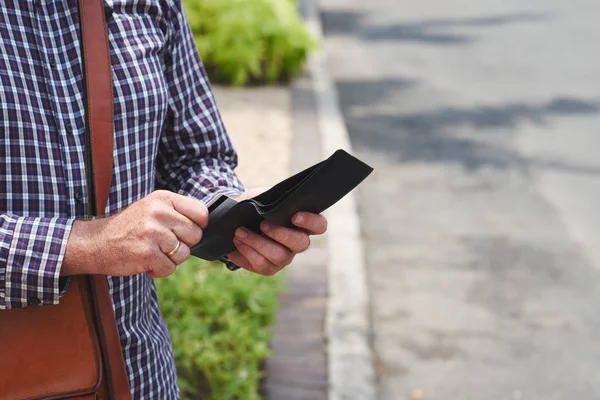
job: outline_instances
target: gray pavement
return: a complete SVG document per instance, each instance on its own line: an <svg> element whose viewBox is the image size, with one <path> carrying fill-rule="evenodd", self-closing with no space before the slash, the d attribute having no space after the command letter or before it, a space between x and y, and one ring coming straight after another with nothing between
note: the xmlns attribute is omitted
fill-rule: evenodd
<svg viewBox="0 0 600 400"><path fill-rule="evenodd" d="M596 0L504 0L409 1L389 0L320 0L330 72L335 80L355 152L377 169L358 191L366 249L372 301L373 337L381 399L501 400L506 399L600 399L600 223L600 3Z"/></svg>

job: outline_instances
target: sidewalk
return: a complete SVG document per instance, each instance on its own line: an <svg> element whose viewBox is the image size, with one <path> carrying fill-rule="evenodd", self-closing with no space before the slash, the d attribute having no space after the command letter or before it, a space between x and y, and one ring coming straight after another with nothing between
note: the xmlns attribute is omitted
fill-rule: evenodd
<svg viewBox="0 0 600 400"><path fill-rule="evenodd" d="M239 156L238 174L247 187L269 186L321 160L322 155L313 94L309 89L310 79L304 78L296 81L292 87L272 87L237 89L214 87L215 95L225 123ZM286 292L280 296L280 305L271 341L272 355L267 361L267 374L264 386L266 400L326 400L328 392L325 323L327 303L327 244L324 238L313 238L311 248L295 259L294 264L286 269Z"/></svg>
<svg viewBox="0 0 600 400"><path fill-rule="evenodd" d="M266 398L272 400L326 400L328 391L325 328L328 284L327 277L327 265L328 259L326 239L322 237L313 238L311 248L304 254L297 257L293 265L287 271L288 291L280 297L280 307L277 317L277 323L273 330L272 349L274 354L267 362ZM322 160L319 131L316 123L314 99L311 91L306 89L311 85L309 79L304 78L295 82L291 91L292 117L291 164L292 170L296 172Z"/></svg>
<svg viewBox="0 0 600 400"><path fill-rule="evenodd" d="M287 292L280 297L280 306L271 342L272 356L266 363L265 397L270 400L372 400L376 398L375 376L370 338L369 299L359 218L354 194L351 193L325 213L329 221L328 233L322 237L313 238L311 249L297 258L292 266L286 269ZM336 88L327 71L325 54L322 50L316 52L309 61L305 75L292 83L291 88L265 88L217 93L217 98L229 130L240 155L240 176L248 186L271 185L288 176L322 160L340 148L352 153L349 136L339 107ZM299 4L301 12L317 39L322 39L321 25L315 0L301 0Z"/></svg>
<svg viewBox="0 0 600 400"><path fill-rule="evenodd" d="M289 176L291 169L290 165L292 132L291 97L290 89L285 87L232 88L217 87L213 90L226 127L239 157L239 165L236 172L246 187L258 187L269 186Z"/></svg>

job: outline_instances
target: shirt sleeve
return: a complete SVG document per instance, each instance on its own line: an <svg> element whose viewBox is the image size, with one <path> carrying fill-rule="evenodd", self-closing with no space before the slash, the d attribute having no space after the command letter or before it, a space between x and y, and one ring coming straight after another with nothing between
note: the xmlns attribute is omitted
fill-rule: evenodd
<svg viewBox="0 0 600 400"><path fill-rule="evenodd" d="M171 13L171 26L165 58L166 78L169 94L167 117L159 146L156 179L157 187L192 196L209 203L219 194L225 194L234 197L245 189L233 170L237 165L237 155L228 136L218 109L203 65L194 42L192 34L180 1L176 0Z"/></svg>
<svg viewBox="0 0 600 400"><path fill-rule="evenodd" d="M66 245L74 219L61 218L21 217L9 214L0 214L0 309L9 309L23 307L30 305L48 305L57 304L61 295L60 284L60 270L66 249Z"/></svg>

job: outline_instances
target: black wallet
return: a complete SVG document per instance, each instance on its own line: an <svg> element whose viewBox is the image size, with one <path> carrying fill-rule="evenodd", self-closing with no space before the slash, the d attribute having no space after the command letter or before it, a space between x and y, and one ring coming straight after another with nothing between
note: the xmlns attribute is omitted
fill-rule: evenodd
<svg viewBox="0 0 600 400"><path fill-rule="evenodd" d="M265 219L279 225L292 227L291 218L296 212L303 211L321 213L338 201L364 180L374 169L341 149L327 159L288 178L256 197L239 202L224 195L220 196L209 208L209 223L204 231L202 240L191 249L191 255L207 260L218 260L235 250L233 239L235 230L242 226L260 234L260 223Z"/></svg>

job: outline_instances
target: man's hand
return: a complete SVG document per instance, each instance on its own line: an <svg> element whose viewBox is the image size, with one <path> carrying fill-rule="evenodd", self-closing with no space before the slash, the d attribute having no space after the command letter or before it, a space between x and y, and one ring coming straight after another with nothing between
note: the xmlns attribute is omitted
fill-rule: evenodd
<svg viewBox="0 0 600 400"><path fill-rule="evenodd" d="M299 212L293 216L292 223L299 229L293 229L275 225L263 220L261 224L261 231L267 236L263 236L242 227L236 230L234 241L237 250L228 255L229 259L238 266L253 272L268 276L272 276L291 263L295 255L305 251L310 245L310 235L319 235L325 233L327 226L327 221L324 216L305 212ZM243 194L238 200L250 198L261 193L265 189L253 189Z"/></svg>
<svg viewBox="0 0 600 400"><path fill-rule="evenodd" d="M199 242L202 236L202 230L208 224L208 212L203 203L195 199L166 191L156 191L131 205L116 215L91 221L76 221L71 232L61 272L62 275L92 274L102 274L114 276L127 276L147 272L150 277L163 277L172 274L177 266L190 256L190 247ZM176 249L180 240L181 242L176 252L169 256L168 254Z"/></svg>

